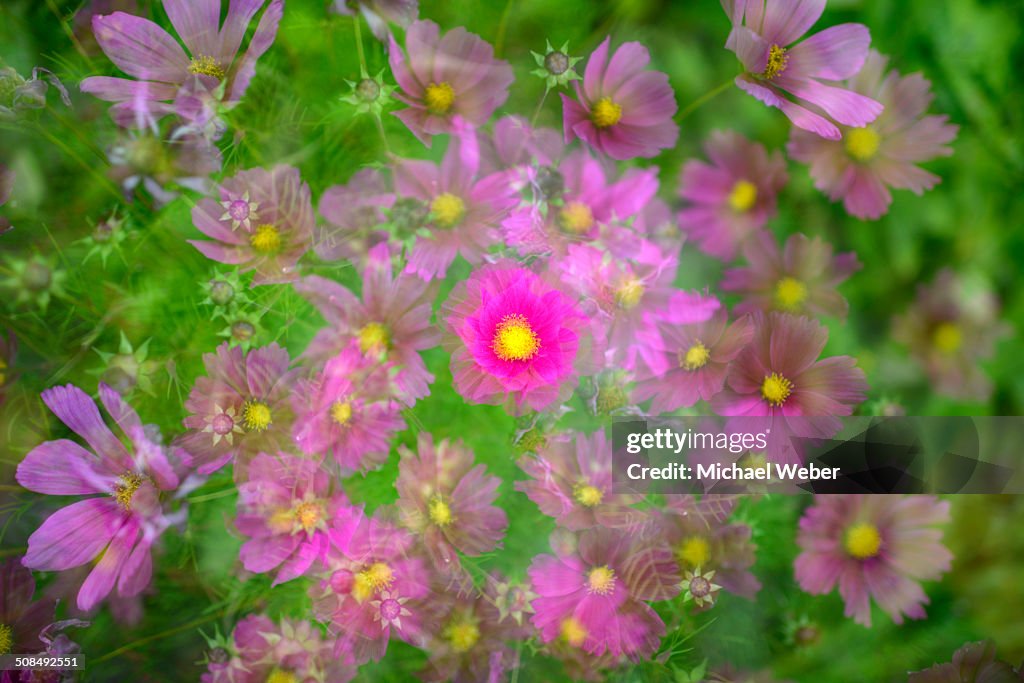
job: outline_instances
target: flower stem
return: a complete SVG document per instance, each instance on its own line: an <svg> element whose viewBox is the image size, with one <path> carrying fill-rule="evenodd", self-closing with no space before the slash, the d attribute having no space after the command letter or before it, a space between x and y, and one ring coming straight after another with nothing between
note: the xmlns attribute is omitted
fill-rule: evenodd
<svg viewBox="0 0 1024 683"><path fill-rule="evenodd" d="M548 93L550 89L546 88L532 116L530 121L530 125L531 129L535 127L536 121L539 116Z"/></svg>
<svg viewBox="0 0 1024 683"><path fill-rule="evenodd" d="M354 28L355 40L361 71L361 77L364 78L368 77L369 72L368 71L361 35L361 16L357 11L354 15Z"/></svg>
<svg viewBox="0 0 1024 683"><path fill-rule="evenodd" d="M679 122L688 117L691 113L717 96L733 85L734 79L731 78L696 100L685 107L676 117L676 121Z"/></svg>

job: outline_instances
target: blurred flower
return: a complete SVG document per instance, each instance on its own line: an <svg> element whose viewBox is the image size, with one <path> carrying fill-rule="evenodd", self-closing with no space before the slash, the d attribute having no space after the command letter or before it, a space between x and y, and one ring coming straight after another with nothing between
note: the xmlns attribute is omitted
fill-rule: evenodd
<svg viewBox="0 0 1024 683"><path fill-rule="evenodd" d="M833 255L833 247L819 237L809 238L802 234L791 234L781 251L772 233L762 231L743 246L743 253L750 266L726 270L720 285L723 290L743 295L743 299L735 308L736 313L741 314L761 310L816 316L833 315L842 319L847 316L848 304L835 288L862 267L854 251Z"/></svg>
<svg viewBox="0 0 1024 683"><path fill-rule="evenodd" d="M25 489L49 495L104 494L76 502L52 514L29 538L24 565L39 570L60 571L98 560L78 594L77 606L86 611L107 596L116 587L121 596L136 595L148 586L152 573L151 547L160 535L183 514L167 515L161 500L161 493L175 490L180 482L172 460L187 461L187 456L178 449L165 449L154 436L152 428L143 426L137 414L109 386L100 383L99 394L104 407L131 442L129 451L105 424L92 398L73 385L53 387L41 393L44 402L64 424L88 443L92 452L69 440L46 441L27 454L17 469L17 480Z"/></svg>
<svg viewBox="0 0 1024 683"><path fill-rule="evenodd" d="M348 506L346 497L340 490L332 493L331 476L316 460L280 453L275 455L260 453L250 464L247 481L239 484L238 513L235 520L236 528L248 539L239 550L239 558L247 571L263 573L278 569L273 585L289 581L306 573L315 561L325 562L329 543L329 524L340 516Z"/></svg>
<svg viewBox="0 0 1024 683"><path fill-rule="evenodd" d="M390 366L362 354L357 340L353 340L347 348L326 363L322 371L313 380L299 380L291 401L296 414L293 432L295 442L305 454L317 456L327 453L334 459L343 475L377 468L388 458L392 437L405 426L399 402L391 398Z"/></svg>
<svg viewBox="0 0 1024 683"><path fill-rule="evenodd" d="M796 578L803 590L814 595L830 593L837 584L846 606L845 615L865 626L871 626L870 597L899 625L905 615L913 620L926 617L924 606L930 602L918 582L937 579L950 568L952 555L941 542L942 530L936 527L949 522L949 503L927 495L819 495L801 518L797 542L802 551L795 561Z"/></svg>
<svg viewBox="0 0 1024 683"><path fill-rule="evenodd" d="M1018 683L1024 679L1024 666L1015 670L1010 664L996 659L996 647L990 640L965 644L953 654L952 662L934 665L928 669L909 673L908 683Z"/></svg>
<svg viewBox="0 0 1024 683"><path fill-rule="evenodd" d="M207 375L198 377L184 406L189 413L182 423L190 430L180 439L180 445L192 455L193 463L201 474L211 474L234 458L236 480L245 481L248 462L260 452L275 453L290 447L292 413L289 400L295 373L288 370L290 360L288 352L275 343L244 353L242 349L223 343L211 354L204 354L203 360Z"/></svg>
<svg viewBox="0 0 1024 683"><path fill-rule="evenodd" d="M489 575L487 592L495 607L498 611L498 621L503 622L507 619L515 622L517 627L523 627L527 615L535 613L531 603L537 596L528 582L517 582L505 580L499 575Z"/></svg>
<svg viewBox="0 0 1024 683"><path fill-rule="evenodd" d="M193 223L198 230L217 241L188 241L210 259L223 263L239 265L242 272L255 270L254 284L289 282L297 279L296 264L311 246L315 218L308 185L301 180L298 169L278 164L270 172L260 168L241 171L222 182L219 191L220 201L204 197L192 210ZM248 230L244 221L236 216L247 216L258 209L258 218L250 220Z"/></svg>
<svg viewBox="0 0 1024 683"><path fill-rule="evenodd" d="M575 70L576 65L583 57L571 57L568 53L568 40L557 50L552 47L550 41L546 41L546 46L544 55L531 51L538 67L530 73L544 79L548 90L561 86L566 86L571 82L581 78Z"/></svg>
<svg viewBox="0 0 1024 683"><path fill-rule="evenodd" d="M871 50L862 70L845 83L851 90L873 97L885 106L884 111L869 125L859 128L843 128L843 140L827 140L794 128L787 149L792 158L808 164L816 187L834 201L842 199L847 213L863 219L876 219L888 212L892 199L889 187L911 190L919 195L939 182L939 177L920 168L916 164L953 153L947 145L956 137L958 125L949 124L947 115L926 116L925 112L933 98L928 80L918 73L903 77L895 70L884 72L888 58Z"/></svg>
<svg viewBox="0 0 1024 683"><path fill-rule="evenodd" d="M2 67L0 71L0 120L13 119L25 109L40 109L46 107L46 93L51 85L57 90L64 105L70 107L71 103L67 90L58 78L50 70L40 67L33 68L29 79L24 79L13 67Z"/></svg>
<svg viewBox="0 0 1024 683"><path fill-rule="evenodd" d="M995 342L1010 333L1010 327L997 319L999 305L990 290L973 286L949 269L943 269L930 284L919 284L915 303L894 321L893 335L896 340L909 346L914 357L925 369L936 391L949 396L971 400L986 400L992 392L991 382L978 362L992 356Z"/></svg>
<svg viewBox="0 0 1024 683"><path fill-rule="evenodd" d="M19 306L23 304L32 304L45 313L53 297L66 298L64 284L68 272L55 266L55 257L44 257L38 254L34 254L26 258L18 258L12 255L5 256L7 276L0 280L0 285L11 293L6 297L8 306Z"/></svg>
<svg viewBox="0 0 1024 683"><path fill-rule="evenodd" d="M233 269L226 269L222 271L218 269L214 271L213 277L205 280L201 285L202 289L206 296L200 303L214 307L212 318L220 317L226 320L230 321L233 314L237 313L252 302L243 285L242 280L237 271Z"/></svg>
<svg viewBox="0 0 1024 683"><path fill-rule="evenodd" d="M40 639L40 635L44 628L53 622L55 615L56 601L44 599L33 601L36 585L31 571L24 566L16 556L0 563L0 586L4 587L0 595L0 656L12 654L33 654L44 650L44 644Z"/></svg>
<svg viewBox="0 0 1024 683"><path fill-rule="evenodd" d="M637 496L612 493L612 446L604 432L599 431L589 436L578 432L572 437L551 438L534 456L523 456L517 464L532 479L515 482L515 489L524 493L547 515L554 518L559 525L574 531L596 526L623 527L638 523L645 515L629 506L637 500Z"/></svg>
<svg viewBox="0 0 1024 683"><path fill-rule="evenodd" d="M353 339L357 340L362 353L383 362L391 362L399 370L393 379L398 390L397 398L408 405L428 395L433 376L428 372L420 352L438 345L441 336L430 321L435 290L420 278L402 274L393 277L390 253L386 244L380 244L370 250L363 275L361 300L339 283L317 276L310 276L295 284L295 289L317 307L328 324L316 334L303 355L313 360L326 360L346 348Z"/></svg>
<svg viewBox="0 0 1024 683"><path fill-rule="evenodd" d="M86 263L94 256L98 255L104 268L106 267L107 260L112 253L117 252L123 261L125 260L122 251L122 243L129 237L130 233L125 227L125 219L117 215L116 210L96 224L91 234L80 241L89 248L81 263Z"/></svg>
<svg viewBox="0 0 1024 683"><path fill-rule="evenodd" d="M734 258L738 248L763 228L768 220L776 214L776 197L788 180L785 161L780 151L769 154L761 144L752 142L734 131L714 131L703 146L711 164L698 160L689 160L684 164L681 174L679 195L690 204L678 212L679 226L683 233L696 241L700 250L727 263Z"/></svg>
<svg viewBox="0 0 1024 683"><path fill-rule="evenodd" d="M211 186L210 175L221 170L222 158L219 149L203 137L192 134L162 136L147 130L122 132L117 143L107 151L111 166L109 176L120 185L128 197L140 187L148 191L159 208L179 196L179 187L203 193L208 192Z"/></svg>
<svg viewBox="0 0 1024 683"><path fill-rule="evenodd" d="M419 8L418 0L332 0L331 10L337 14L355 17L357 9L362 13L375 37L382 42L386 41L390 35L388 23L394 23L406 28L417 19Z"/></svg>
<svg viewBox="0 0 1024 683"><path fill-rule="evenodd" d="M425 681L440 683L497 683L506 679L506 673L514 667L512 651L505 642L513 636L513 626L501 622L498 611L485 595L477 593L472 597L463 595L445 595L443 614L436 622L437 627L427 645L429 660L420 674Z"/></svg>
<svg viewBox="0 0 1024 683"><path fill-rule="evenodd" d="M116 353L93 348L103 362L101 367L91 372L120 394L126 395L136 388L149 395L153 396L153 376L160 365L157 361L149 359L149 339L135 348L121 330L119 347Z"/></svg>
<svg viewBox="0 0 1024 683"><path fill-rule="evenodd" d="M533 170L532 166L552 164L561 157L564 150L562 136L555 130L544 127L533 127L522 117L514 115L507 115L500 118L495 122L492 134L488 135L478 130L478 139L480 147L480 174L484 175L503 170L515 169L528 175L533 174L535 179L540 172Z"/></svg>
<svg viewBox="0 0 1024 683"><path fill-rule="evenodd" d="M384 69L371 78L361 67L361 76L359 82L345 81L353 89L350 94L340 99L354 106L358 114L369 114L379 118L384 110L392 103L392 96L395 86L385 83L383 77Z"/></svg>
<svg viewBox="0 0 1024 683"><path fill-rule="evenodd" d="M429 148L432 135L453 132L453 117L460 116L473 126L482 126L508 97L508 88L515 78L508 62L494 58L492 46L462 27L457 27L441 37L438 25L430 20L414 21L405 33L406 52L389 36L389 61L393 74L402 91L395 97L410 106L393 113Z"/></svg>
<svg viewBox="0 0 1024 683"><path fill-rule="evenodd" d="M476 132L457 121L441 166L422 160L401 160L394 170L395 187L399 196L417 199L429 205L430 227L419 230L405 269L405 273L416 274L423 279L443 278L454 259L460 254L474 266L481 263L488 248L499 240L496 229L515 203L514 189L503 171L478 178L480 155Z"/></svg>
<svg viewBox="0 0 1024 683"><path fill-rule="evenodd" d="M360 513L340 520L330 532L332 547L324 580L311 589L316 618L329 623L328 631L336 637L334 656L347 664L359 664L382 658L392 634L418 647L424 644L425 616L421 600L428 596L430 576L422 559L410 553L415 541L410 533L380 519Z"/></svg>
<svg viewBox="0 0 1024 683"><path fill-rule="evenodd" d="M422 542L437 569L451 572L457 568L459 560L455 550L469 556L476 556L498 548L509 522L505 511L493 505L501 479L486 474L486 465L474 465L474 454L460 442L453 443L446 439L435 444L429 432L419 432L416 453L400 445L399 473L395 485L399 495L397 506L403 524L422 537Z"/></svg>
<svg viewBox="0 0 1024 683"><path fill-rule="evenodd" d="M529 571L531 582L539 597L533 600L534 614L530 620L540 632L540 640L545 643L560 639L597 657L609 651L615 657L625 656L635 660L655 653L665 629L664 623L645 601L667 599L678 593L680 579L668 551L650 544L638 535L626 531L598 528L581 532L576 552L570 554L542 555L533 558Z"/></svg>
<svg viewBox="0 0 1024 683"><path fill-rule="evenodd" d="M332 261L348 260L363 263L372 247L387 239L387 233L379 228L387 219L385 212L395 205L395 194L387 190L383 176L375 169L363 169L354 174L346 185L333 185L324 191L318 209L327 222L317 226L315 231L314 246L317 255L323 260Z"/></svg>
<svg viewBox="0 0 1024 683"><path fill-rule="evenodd" d="M579 138L597 150L617 160L656 156L663 149L672 148L676 142L679 130L673 119L677 111L676 100L666 74L658 71L644 71L651 59L648 50L638 42L623 43L608 60L610 37L607 37L588 59L582 83L575 84L578 101L563 94L563 125L566 142Z"/></svg>
<svg viewBox="0 0 1024 683"><path fill-rule="evenodd" d="M535 410L554 407L568 396L578 375L575 366L581 341L579 335L587 320L568 296L528 270L507 262L475 269L468 279L457 284L443 306L454 387L468 402L497 404L514 399L516 412L526 406Z"/></svg>
<svg viewBox="0 0 1024 683"><path fill-rule="evenodd" d="M660 414L692 406L699 400L709 401L723 389L729 365L752 338L754 331L753 323L747 316L728 324L728 312L712 297L695 296L687 292L676 291L672 295L663 315L653 316L647 323L651 326L637 335L645 337L643 363L639 371L635 397L638 403L653 397L650 414ZM678 323L680 312L688 311L689 315Z"/></svg>
<svg viewBox="0 0 1024 683"><path fill-rule="evenodd" d="M865 25L848 23L830 27L793 46L821 16L826 3L814 0L723 0L723 7L733 24L725 47L734 52L746 71L734 80L738 87L768 105L779 109L797 126L829 139L839 140L842 134L832 121L848 126L866 126L882 112L883 104L830 82L851 78L864 64L870 45L870 33Z"/></svg>
<svg viewBox="0 0 1024 683"><path fill-rule="evenodd" d="M225 104L232 105L240 100L254 75L257 60L273 43L284 8L284 0L270 0L244 53L239 55L241 44L251 21L267 0L231 2L224 21L221 25L221 1L197 3L186 0L165 0L163 6L180 39L188 50L187 54L175 37L148 19L120 12L104 16L97 15L92 18L93 33L102 50L117 67L131 78L96 76L87 78L81 82L81 90L113 104L110 114L121 127L151 128L157 120L175 111L171 103L183 85L199 81L204 89L217 92Z"/></svg>

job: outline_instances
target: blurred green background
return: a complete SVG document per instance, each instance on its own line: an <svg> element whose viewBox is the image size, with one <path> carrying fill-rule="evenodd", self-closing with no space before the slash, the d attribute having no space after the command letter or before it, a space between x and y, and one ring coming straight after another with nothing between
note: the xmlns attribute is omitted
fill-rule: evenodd
<svg viewBox="0 0 1024 683"><path fill-rule="evenodd" d="M255 325L254 345L278 341L297 356L321 324L318 314L286 286L250 289L251 302L232 320L214 316L203 287L219 269L184 241L200 236L191 224L189 193L159 210L144 198L126 204L108 178L105 152L119 135L100 102L76 92L83 77L114 72L74 17L83 3L54 0L4 0L0 5L0 59L26 77L35 65L51 69L73 93L71 110L50 90L47 108L0 124L0 160L17 172L16 203L3 208L16 229L0 238L0 330L13 330L20 346L7 402L0 410L0 559L24 553L25 539L57 502L26 494L13 485L13 470L28 448L60 431L37 397L40 389L71 381L92 392L99 378L128 380L132 405L169 435L178 433L184 399L202 368L201 356L217 347L234 321ZM933 113L947 113L961 128L951 157L926 165L944 181L924 198L897 191L891 212L875 223L851 218L815 190L805 168L793 163L772 230L780 237L797 232L823 236L840 251L854 250L865 267L840 288L851 304L847 322L831 321L828 354L853 354L867 373L872 400L897 400L912 414L1021 414L1024 403L1024 355L1016 335L1003 339L985 368L997 387L988 403L965 403L938 395L890 333L891 318L911 307L916 286L947 266L997 295L1004 316L1017 330L1024 321L1024 192L1023 4L1017 1L831 1L817 28L853 20L870 27L874 44L903 74L921 70L934 86ZM780 497L748 502L741 510L760 548L755 572L765 585L756 604L725 595L715 609L684 621L662 663L646 663L612 675L618 681L669 680L708 659L799 681L902 681L906 672L946 660L965 640L993 637L1004 660L1024 659L1024 535L1024 505L1014 497L956 497L947 540L956 554L953 573L930 587L929 620L896 627L879 612L870 631L844 619L839 597L811 598L797 590L792 574L795 524L806 501ZM236 501L229 474L219 473L193 495L186 534L168 534L141 622L120 626L106 610L75 636L91 664L84 681L176 681L197 679L205 647L198 630L228 632L238 616L256 610L302 617L307 607L302 580L270 590L267 576L236 579L238 539L227 530ZM317 200L324 189L385 158L373 123L339 100L359 74L352 19L330 15L319 0L288 0L281 28L241 106L231 113L224 143L226 175L257 164L288 163L298 166ZM498 112L531 115L544 89L529 52L568 40L571 55L585 56L609 33L615 43L638 39L650 48L654 67L668 73L682 108L731 78L739 67L723 46L729 26L717 0L657 1L542 0L490 2L424 0L419 13L447 29L462 25L492 43L517 72L509 100ZM503 551L480 560L481 568L522 576L533 554L546 551L545 531L554 528L510 482L522 476L514 464L514 420L497 408L465 405L451 388L446 355L439 348L426 355L437 380L430 397L414 408L400 442L412 444L419 429L464 439L505 482L500 500L513 521ZM731 88L685 119L678 147L651 161L661 167L662 199L674 200L679 167L715 128L733 128L773 149L783 147L789 130L785 117ZM406 681L425 659L423 653L393 642L386 661L364 667L361 681ZM47 265L56 284L45 309L3 281L28 261ZM384 469L347 485L352 498L374 506L394 501L395 454ZM722 267L691 249L684 249L679 285L715 289ZM444 145L426 151L397 120L384 116L390 147L399 155L440 158ZM526 649L520 681L559 680L559 667ZM121 222L114 248L99 248L94 229L114 213ZM348 264L313 264L310 270L355 285L358 276ZM386 68L386 55L364 27L363 36L370 71ZM561 104L549 95L538 122L560 129ZM158 2L140 2L140 13L168 25ZM469 271L463 263L450 275L438 301ZM808 644L793 634L809 626L818 635Z"/></svg>

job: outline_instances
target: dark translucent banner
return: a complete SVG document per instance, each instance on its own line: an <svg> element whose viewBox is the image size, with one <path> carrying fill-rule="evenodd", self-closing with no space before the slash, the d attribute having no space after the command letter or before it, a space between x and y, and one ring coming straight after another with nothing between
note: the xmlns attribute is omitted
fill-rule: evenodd
<svg viewBox="0 0 1024 683"><path fill-rule="evenodd" d="M717 417L630 417L615 418L612 426L613 458L613 490L617 493L731 493L754 492L791 493L1024 493L1024 477L1020 465L1024 459L1024 417Z"/></svg>

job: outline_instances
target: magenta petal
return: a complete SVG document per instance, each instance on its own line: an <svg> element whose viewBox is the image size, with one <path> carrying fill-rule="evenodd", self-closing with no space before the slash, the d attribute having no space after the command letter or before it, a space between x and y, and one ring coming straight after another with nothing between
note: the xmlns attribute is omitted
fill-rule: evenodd
<svg viewBox="0 0 1024 683"><path fill-rule="evenodd" d="M830 27L801 42L789 51L790 60L787 66L786 75L791 76L796 74L835 81L847 79L858 73L864 64L870 45L871 38L867 27L861 24L848 23Z"/></svg>
<svg viewBox="0 0 1024 683"><path fill-rule="evenodd" d="M592 102L597 100L602 94L600 91L602 76L604 74L610 42L610 36L608 36L588 58L583 80L583 89L588 100ZM576 91L580 92L578 86Z"/></svg>
<svg viewBox="0 0 1024 683"><path fill-rule="evenodd" d="M77 604L79 608L86 611L90 610L111 593L135 542L138 536L139 526L135 520L129 520L118 531L104 553L103 556L84 581L78 595Z"/></svg>
<svg viewBox="0 0 1024 683"><path fill-rule="evenodd" d="M804 35L823 13L826 5L826 0L768 0L765 4L763 23L760 32L769 42L783 46L788 46ZM760 4L760 0L755 1Z"/></svg>
<svg viewBox="0 0 1024 683"><path fill-rule="evenodd" d="M122 78L97 76L84 79L80 86L81 91L95 96L100 99L111 102L143 102L169 100L173 99L177 92L177 88L169 84L150 81L140 81Z"/></svg>
<svg viewBox="0 0 1024 683"><path fill-rule="evenodd" d="M44 442L29 452L18 466L16 476L20 485L34 492L52 495L78 495L94 493L110 493L115 473L100 471L100 461L91 453L71 440L56 440Z"/></svg>
<svg viewBox="0 0 1024 683"><path fill-rule="evenodd" d="M853 127L863 127L875 120L883 109L882 104L868 97L843 88L825 85L810 79L791 79L784 75L773 80L778 87L791 93L795 96L819 107L829 116L842 124Z"/></svg>
<svg viewBox="0 0 1024 683"><path fill-rule="evenodd" d="M126 73L137 78L175 83L184 82L190 61L180 46L167 32L152 21L121 12L105 16L95 16L93 20L93 32L100 46L113 63Z"/></svg>
<svg viewBox="0 0 1024 683"><path fill-rule="evenodd" d="M172 24L193 57L203 55L217 58L219 50L219 32L221 0L163 0L163 6Z"/></svg>
<svg viewBox="0 0 1024 683"><path fill-rule="evenodd" d="M98 555L125 523L123 512L112 498L92 498L74 503L55 512L30 536L24 562L29 568L45 570L64 570L84 564Z"/></svg>
<svg viewBox="0 0 1024 683"><path fill-rule="evenodd" d="M231 87L230 94L227 101L234 102L241 99L255 74L256 62L272 45L276 36L280 21L283 15L284 4L283 0L273 0L264 12L253 36L235 74Z"/></svg>
<svg viewBox="0 0 1024 683"><path fill-rule="evenodd" d="M58 418L74 432L86 440L96 453L107 462L107 467L112 471L131 469L132 463L128 452L103 421L94 401L79 388L69 384L65 386L56 386L42 392L41 396L43 401Z"/></svg>

